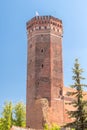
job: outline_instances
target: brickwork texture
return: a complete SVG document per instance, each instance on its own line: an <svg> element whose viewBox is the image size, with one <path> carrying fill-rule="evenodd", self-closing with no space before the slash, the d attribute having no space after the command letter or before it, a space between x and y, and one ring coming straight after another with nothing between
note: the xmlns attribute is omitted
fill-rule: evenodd
<svg viewBox="0 0 87 130"><path fill-rule="evenodd" d="M64 121L64 109L63 90L63 77L62 48L62 36L63 32L62 21L54 17L50 16L37 16L28 21L27 24L27 31L28 47L27 66L27 98L26 96L27 101L26 115L26 121L27 127L39 129L42 128L45 123L51 124L52 123L62 124Z"/></svg>

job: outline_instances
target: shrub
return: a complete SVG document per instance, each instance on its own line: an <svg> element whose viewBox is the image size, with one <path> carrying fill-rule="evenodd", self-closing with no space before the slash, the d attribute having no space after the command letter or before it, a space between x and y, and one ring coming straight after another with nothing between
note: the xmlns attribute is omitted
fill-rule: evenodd
<svg viewBox="0 0 87 130"><path fill-rule="evenodd" d="M47 124L44 125L44 130L61 130L59 126L55 124L53 124L50 126Z"/></svg>

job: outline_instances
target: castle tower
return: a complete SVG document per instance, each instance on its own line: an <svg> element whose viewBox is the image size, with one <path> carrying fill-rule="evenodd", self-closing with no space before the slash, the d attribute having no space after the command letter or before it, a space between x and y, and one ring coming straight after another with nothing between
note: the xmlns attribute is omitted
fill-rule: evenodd
<svg viewBox="0 0 87 130"><path fill-rule="evenodd" d="M27 127L36 128L42 128L44 123L59 123L59 124L63 123L63 102L62 98L63 84L63 76L62 57L62 36L63 30L62 25L62 21L54 17L50 16L37 16L28 21L27 24L27 28L28 48L27 67L27 92L26 115L26 121Z"/></svg>

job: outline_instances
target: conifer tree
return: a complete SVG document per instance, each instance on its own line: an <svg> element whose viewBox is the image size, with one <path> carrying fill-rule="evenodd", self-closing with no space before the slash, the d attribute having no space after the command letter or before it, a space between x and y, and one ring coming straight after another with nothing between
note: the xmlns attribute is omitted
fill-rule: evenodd
<svg viewBox="0 0 87 130"><path fill-rule="evenodd" d="M26 123L26 110L25 105L21 102L19 102L15 105L14 110L14 116L15 114L14 124L17 126L25 127L26 125L25 121Z"/></svg>
<svg viewBox="0 0 87 130"><path fill-rule="evenodd" d="M2 114L2 118L0 120L0 130L10 130L10 129L12 125L12 103L10 102L8 103L7 101L4 106Z"/></svg>
<svg viewBox="0 0 87 130"><path fill-rule="evenodd" d="M0 130L11 130L9 129L13 126L12 125L18 126L25 127L26 123L25 124L26 120L25 122L26 116L26 112L25 105L21 102L17 102L19 103L15 104L14 108L11 102L6 102L4 105L2 113L2 117L0 119Z"/></svg>
<svg viewBox="0 0 87 130"><path fill-rule="evenodd" d="M87 85L83 84L82 82L85 78L82 77L83 69L80 68L80 63L79 65L78 59L75 59L75 63L73 69L73 74L72 79L74 80L74 84L70 86L75 90L73 92L69 92L68 95L68 96L72 96L75 98L69 103L68 104L73 106L74 110L71 111L67 110L67 112L72 119L73 117L74 121L71 123L69 123L65 126L69 126L71 127L76 129L74 130L85 130L86 127L87 129L87 111L86 109L87 103L86 99L85 101L84 98L85 94L83 93L84 87L87 87Z"/></svg>

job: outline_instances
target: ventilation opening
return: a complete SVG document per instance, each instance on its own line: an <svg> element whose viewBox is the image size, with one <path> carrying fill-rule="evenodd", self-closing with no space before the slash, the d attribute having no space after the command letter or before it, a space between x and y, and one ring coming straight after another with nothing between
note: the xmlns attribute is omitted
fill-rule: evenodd
<svg viewBox="0 0 87 130"><path fill-rule="evenodd" d="M39 26L39 29L41 29L41 26Z"/></svg>
<svg viewBox="0 0 87 130"><path fill-rule="evenodd" d="M43 69L43 64L41 66Z"/></svg>
<svg viewBox="0 0 87 130"><path fill-rule="evenodd" d="M41 49L42 54L43 53L43 49Z"/></svg>
<svg viewBox="0 0 87 130"><path fill-rule="evenodd" d="M46 25L45 28L46 29L47 29Z"/></svg>
<svg viewBox="0 0 87 130"><path fill-rule="evenodd" d="M59 92L60 96L62 96L62 88Z"/></svg>
<svg viewBox="0 0 87 130"><path fill-rule="evenodd" d="M29 61L32 62L32 59Z"/></svg>

